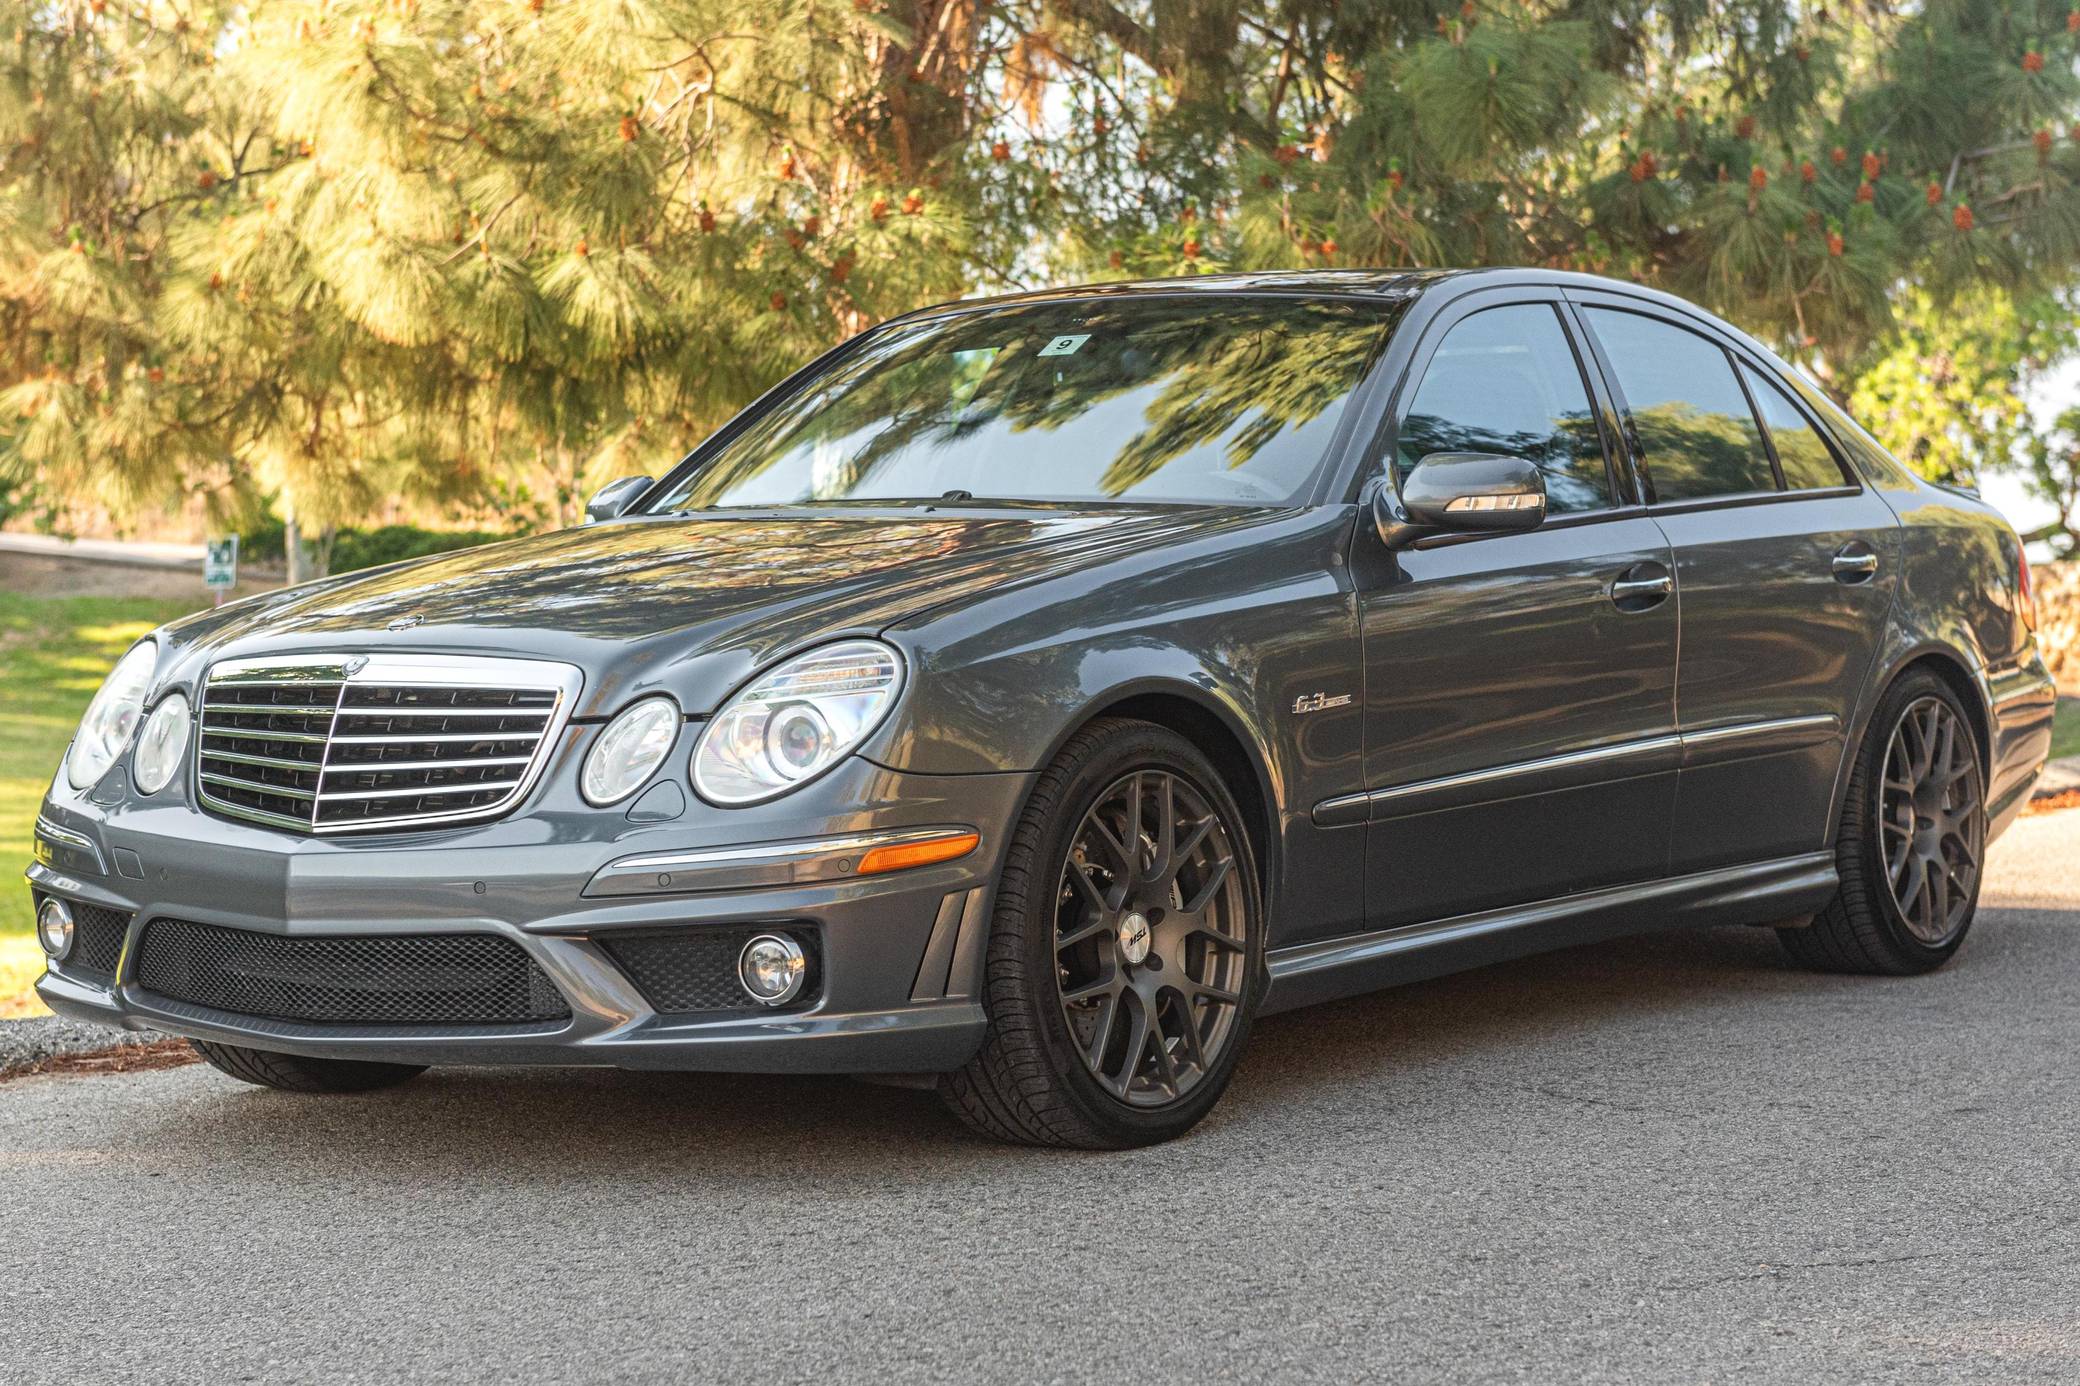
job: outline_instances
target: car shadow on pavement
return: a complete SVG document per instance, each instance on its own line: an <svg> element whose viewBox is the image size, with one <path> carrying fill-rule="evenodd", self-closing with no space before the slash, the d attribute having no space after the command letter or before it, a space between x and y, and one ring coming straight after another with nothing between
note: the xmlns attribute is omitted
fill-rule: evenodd
<svg viewBox="0 0 2080 1386"><path fill-rule="evenodd" d="M1568 1080L1606 1097L1651 1063L1710 1073L1749 1063L1789 1015L1883 1016L1892 988L1942 986L1979 990L1973 976L2010 948L2063 955L2028 965L2063 966L2080 914L2039 912L2019 931L1992 908L1955 964L1931 979L1878 979L1810 974L1789 964L1766 929L1680 931L1590 945L1268 1018L1258 1025L1232 1090L1193 1138L1126 1158L1189 1163L1204 1142L1231 1139L1280 1154L1352 1136L1347 1110L1391 1111L1431 1101L1460 1103L1485 1084L1521 1091ZM877 1181L973 1178L975 1170L1065 1157L989 1143L958 1127L930 1093L837 1077L659 1073L582 1069L442 1069L384 1093L312 1098L250 1089L198 1066L176 1080L214 1086L154 1130L126 1122L121 1138L228 1169L300 1180L365 1169L372 1160L401 1180L528 1181L629 1190L649 1180L682 1191L690 1177L726 1196L806 1176L821 1186L871 1190Z"/></svg>

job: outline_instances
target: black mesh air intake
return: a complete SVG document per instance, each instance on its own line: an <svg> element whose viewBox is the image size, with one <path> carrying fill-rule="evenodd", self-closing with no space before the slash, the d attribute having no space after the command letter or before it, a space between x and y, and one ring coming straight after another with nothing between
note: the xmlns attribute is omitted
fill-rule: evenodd
<svg viewBox="0 0 2080 1386"><path fill-rule="evenodd" d="M522 948L506 938L485 934L377 936L283 936L173 919L153 919L144 927L137 973L138 983L147 991L179 1002L243 1015L314 1024L410 1026L424 1028L499 1024L536 1025L569 1017L568 1003Z"/></svg>
<svg viewBox="0 0 2080 1386"><path fill-rule="evenodd" d="M82 976L105 983L113 980L131 917L128 913L106 907L68 900L75 926L74 941L66 960L58 964L59 971L70 976ZM40 908L42 896L36 902Z"/></svg>
<svg viewBox="0 0 2080 1386"><path fill-rule="evenodd" d="M691 926L675 930L599 936L597 941L658 1012L674 1014L743 1010L766 1011L739 983L737 969L739 956L749 940L763 934L779 934L793 939L805 952L808 965L803 990L780 1010L798 1009L814 1002L820 991L820 952L813 930L795 927L743 926Z"/></svg>

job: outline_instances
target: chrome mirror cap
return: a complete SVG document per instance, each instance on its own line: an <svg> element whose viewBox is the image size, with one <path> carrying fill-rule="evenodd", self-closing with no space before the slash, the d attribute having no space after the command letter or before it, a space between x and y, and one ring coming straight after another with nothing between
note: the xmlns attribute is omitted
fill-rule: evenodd
<svg viewBox="0 0 2080 1386"><path fill-rule="evenodd" d="M1531 529L1544 522L1547 501L1543 477L1534 463L1521 458L1479 452L1445 452L1428 454L1396 488L1383 482L1373 496L1374 521L1383 541L1391 548L1403 547L1435 531L1501 532Z"/></svg>
<svg viewBox="0 0 2080 1386"><path fill-rule="evenodd" d="M606 521L619 517L651 484L652 478L648 476L624 477L608 484L593 495L586 505L587 523Z"/></svg>

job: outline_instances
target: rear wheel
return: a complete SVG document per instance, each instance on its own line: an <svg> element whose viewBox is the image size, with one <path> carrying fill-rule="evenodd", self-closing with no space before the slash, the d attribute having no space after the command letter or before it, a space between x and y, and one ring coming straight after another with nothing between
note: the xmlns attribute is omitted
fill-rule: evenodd
<svg viewBox="0 0 2080 1386"><path fill-rule="evenodd" d="M308 1057L199 1040L189 1040L196 1053L218 1070L248 1083L299 1093L340 1093L365 1091L395 1086L424 1073L425 1065L415 1065Z"/></svg>
<svg viewBox="0 0 2080 1386"><path fill-rule="evenodd" d="M1013 835L997 897L983 993L991 1024L981 1052L940 1084L943 1098L958 1117L987 1134L1013 1142L1086 1148L1123 1148L1171 1139L1200 1120L1220 1096L1238 1059L1261 986L1263 943L1259 879L1240 809L1212 765L1187 740L1151 724L1105 718L1077 734L1041 779Z"/></svg>
<svg viewBox="0 0 2080 1386"><path fill-rule="evenodd" d="M1975 916L1985 845L1985 789L1978 743L1964 708L1951 687L1932 674L1916 671L1889 689L1870 725L1846 792L1835 853L1841 885L1836 898L1805 928L1778 931L1791 957L1807 966L1830 971L1900 975L1929 971L1945 963L1959 948Z"/></svg>

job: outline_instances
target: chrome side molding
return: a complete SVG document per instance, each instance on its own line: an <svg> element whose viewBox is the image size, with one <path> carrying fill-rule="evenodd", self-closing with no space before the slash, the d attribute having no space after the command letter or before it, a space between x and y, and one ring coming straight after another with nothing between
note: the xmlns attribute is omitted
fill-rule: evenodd
<svg viewBox="0 0 2080 1386"><path fill-rule="evenodd" d="M1832 713L1733 724L1659 735L1489 768L1334 797L1316 804L1310 815L1318 827L1335 827L1405 816L1475 801L1487 790L1514 781L1527 781L1513 793L1541 793L1594 782L1610 767L1641 774L1790 751L1841 737L1842 721Z"/></svg>

